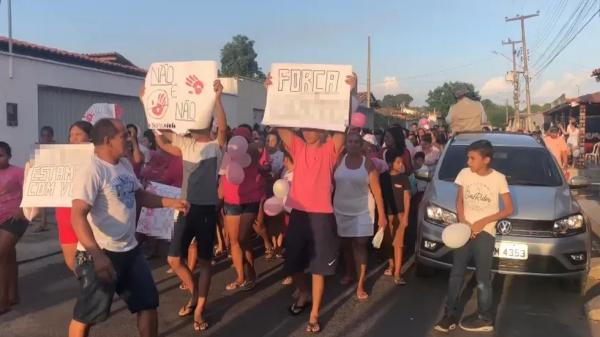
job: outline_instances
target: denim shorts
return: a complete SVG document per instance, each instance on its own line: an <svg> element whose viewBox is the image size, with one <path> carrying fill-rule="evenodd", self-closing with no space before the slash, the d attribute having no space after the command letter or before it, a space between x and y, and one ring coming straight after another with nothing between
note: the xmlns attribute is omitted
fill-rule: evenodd
<svg viewBox="0 0 600 337"><path fill-rule="evenodd" d="M259 201L254 203L246 203L238 205L226 203L224 205L224 215L228 216L238 216L245 213L253 213L258 214L260 207Z"/></svg>
<svg viewBox="0 0 600 337"><path fill-rule="evenodd" d="M78 251L76 255L76 267L75 272L80 285L80 291L74 308L73 319L84 324L95 324L105 321L109 315L115 291L127 305L131 313L136 313L142 311L156 309L159 304L159 296L149 267L139 246L130 251L124 252L116 252L104 251L112 263L117 275L116 282L109 283L98 277L95 271L93 259L88 252Z"/></svg>

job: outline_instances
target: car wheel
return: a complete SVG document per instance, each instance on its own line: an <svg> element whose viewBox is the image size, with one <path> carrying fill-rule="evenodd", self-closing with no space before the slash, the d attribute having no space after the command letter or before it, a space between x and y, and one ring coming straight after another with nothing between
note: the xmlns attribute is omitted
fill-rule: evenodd
<svg viewBox="0 0 600 337"><path fill-rule="evenodd" d="M416 276L421 277L433 277L435 274L435 269L420 262L416 261L415 266L415 272Z"/></svg>
<svg viewBox="0 0 600 337"><path fill-rule="evenodd" d="M585 275L576 277L568 278L561 280L561 288L564 290L575 294L584 295L586 290L587 280L587 274Z"/></svg>

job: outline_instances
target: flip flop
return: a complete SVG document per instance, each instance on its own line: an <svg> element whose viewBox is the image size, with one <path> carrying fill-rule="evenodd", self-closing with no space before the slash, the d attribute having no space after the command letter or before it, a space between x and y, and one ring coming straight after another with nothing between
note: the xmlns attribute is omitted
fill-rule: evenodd
<svg viewBox="0 0 600 337"><path fill-rule="evenodd" d="M306 331L306 332L312 334L316 334L320 332L321 331L320 326L318 322L310 322L307 324Z"/></svg>
<svg viewBox="0 0 600 337"><path fill-rule="evenodd" d="M360 295L357 294L357 300L360 301L366 301L369 297L369 295L365 292L364 294Z"/></svg>
<svg viewBox="0 0 600 337"><path fill-rule="evenodd" d="M304 305L299 305L295 302L288 308L288 312L289 311L291 315L295 316L299 315L305 311L305 309L311 305L311 303L312 302L308 301L303 304Z"/></svg>
<svg viewBox="0 0 600 337"><path fill-rule="evenodd" d="M397 276L399 277L394 277L394 283L397 285L403 286L406 285L406 281L401 277Z"/></svg>
<svg viewBox="0 0 600 337"><path fill-rule="evenodd" d="M205 321L197 322L199 321L194 321L194 326L193 324L194 330L194 331L198 332L207 330L209 328L209 324Z"/></svg>
<svg viewBox="0 0 600 337"><path fill-rule="evenodd" d="M388 268L384 271L384 275L387 276L392 276L393 274L393 268Z"/></svg>
<svg viewBox="0 0 600 337"><path fill-rule="evenodd" d="M196 307L196 304L192 304L188 303L179 310L178 315L180 317L185 317L191 315L194 311Z"/></svg>

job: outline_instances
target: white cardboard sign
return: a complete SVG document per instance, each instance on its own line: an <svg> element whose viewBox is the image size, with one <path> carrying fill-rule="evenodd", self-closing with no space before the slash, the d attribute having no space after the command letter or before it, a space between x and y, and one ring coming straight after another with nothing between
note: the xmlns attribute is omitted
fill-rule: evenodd
<svg viewBox="0 0 600 337"><path fill-rule="evenodd" d="M349 121L349 111L350 87L345 81L347 76L352 75L352 67L348 65L302 64L273 64L271 70L272 84L268 90L266 107L262 123L266 125L291 127L310 128L338 131L344 131Z"/></svg>
<svg viewBox="0 0 600 337"><path fill-rule="evenodd" d="M88 164L94 156L94 148L92 144L50 144L46 145L39 145L39 148L35 150L34 158L29 162L29 168L25 174L25 179L23 189L23 196L21 207L71 207L72 201L72 195L71 195L73 179L80 168Z"/></svg>
<svg viewBox="0 0 600 337"><path fill-rule="evenodd" d="M205 129L209 127L215 102L215 93L213 89L213 83L217 78L217 61L191 61L189 62L171 62L153 63L150 67L146 76L143 102L149 129L169 129L181 134L185 133L191 129Z"/></svg>
<svg viewBox="0 0 600 337"><path fill-rule="evenodd" d="M118 104L102 103L94 103L84 114L82 119L94 125L98 120L105 118L112 118L121 119L122 115L122 108Z"/></svg>
<svg viewBox="0 0 600 337"><path fill-rule="evenodd" d="M138 222L137 228L137 232L153 237L161 239L170 240L174 226L174 217L175 211L170 208L162 208L154 209L142 208ZM153 182L151 182L146 189L148 191L163 197L178 198L182 192L180 188Z"/></svg>

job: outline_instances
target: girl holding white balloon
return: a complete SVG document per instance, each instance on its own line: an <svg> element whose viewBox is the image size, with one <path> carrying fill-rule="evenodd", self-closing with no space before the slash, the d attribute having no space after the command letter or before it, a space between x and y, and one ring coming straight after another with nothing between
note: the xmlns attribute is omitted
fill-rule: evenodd
<svg viewBox="0 0 600 337"><path fill-rule="evenodd" d="M234 137L228 142L227 151L224 157L222 166L225 170L225 175L221 177L224 200L224 217L225 229L229 237L231 253L234 267L237 275L236 280L226 285L226 290L230 291L237 290L250 290L254 288L256 276L252 248L249 241L251 232L259 211L261 199L264 197L265 183L259 167L259 161L260 153L255 143L249 144L252 139L252 134L246 127L238 127L234 132ZM247 266L247 274L244 270L245 265Z"/></svg>
<svg viewBox="0 0 600 337"><path fill-rule="evenodd" d="M356 295L359 300L366 300L368 296L365 287L367 256L367 246L369 242L369 237L373 236L374 215L371 211L372 207L371 203L373 198L379 213L378 222L379 228L386 228L387 222L379 180L379 174L374 165L362 152L363 140L359 133L351 132L346 137L346 153L339 162L334 174L336 188L333 201L334 211L336 218L338 235L342 238L342 251L346 264L346 275L345 280L352 280L351 270L355 270L358 280Z"/></svg>

